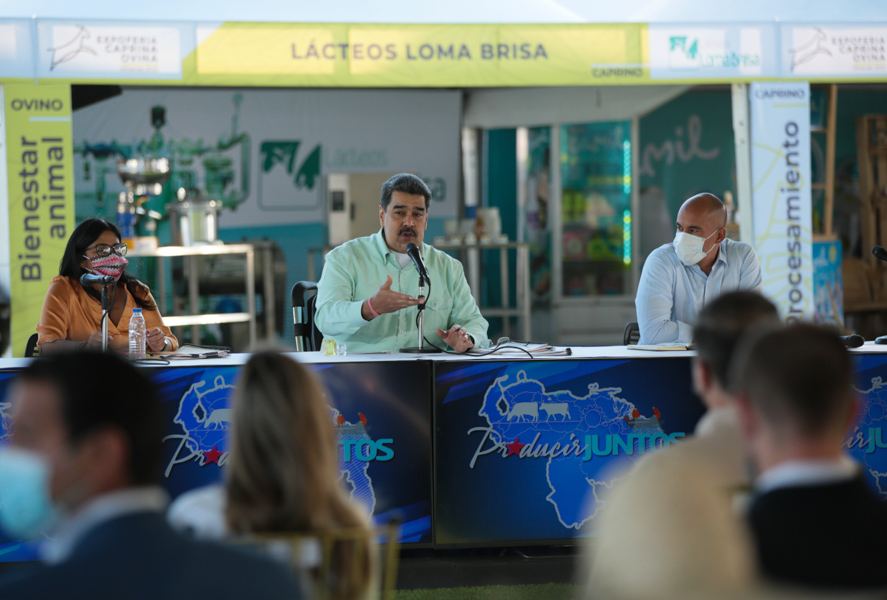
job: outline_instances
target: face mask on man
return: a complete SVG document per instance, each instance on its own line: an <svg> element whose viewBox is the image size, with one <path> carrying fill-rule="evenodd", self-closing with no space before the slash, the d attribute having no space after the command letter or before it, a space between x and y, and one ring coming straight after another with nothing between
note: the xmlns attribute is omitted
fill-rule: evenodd
<svg viewBox="0 0 887 600"><path fill-rule="evenodd" d="M55 523L57 515L52 503L49 490L50 466L47 459L39 453L10 446L0 447L0 525L6 534L17 539L26 539L35 537Z"/></svg>
<svg viewBox="0 0 887 600"><path fill-rule="evenodd" d="M714 244L707 252L703 251L704 242L717 234L717 230L712 234L705 238L698 237L684 232L677 232L673 242L673 246L679 259L685 266L691 266L696 264L702 260L715 246Z"/></svg>

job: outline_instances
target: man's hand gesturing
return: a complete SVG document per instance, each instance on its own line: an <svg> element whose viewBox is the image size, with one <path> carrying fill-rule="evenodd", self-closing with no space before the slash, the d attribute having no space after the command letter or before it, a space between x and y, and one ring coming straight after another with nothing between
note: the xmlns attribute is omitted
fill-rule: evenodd
<svg viewBox="0 0 887 600"><path fill-rule="evenodd" d="M457 324L445 332L439 328L436 332L439 337L457 352L465 352L474 347L470 337L465 328Z"/></svg>
<svg viewBox="0 0 887 600"><path fill-rule="evenodd" d="M391 290L391 286L393 282L390 274L374 296L363 303L361 310L361 314L365 320L370 321L377 315L395 312L401 309L419 305L424 299L415 299L410 295L397 292Z"/></svg>

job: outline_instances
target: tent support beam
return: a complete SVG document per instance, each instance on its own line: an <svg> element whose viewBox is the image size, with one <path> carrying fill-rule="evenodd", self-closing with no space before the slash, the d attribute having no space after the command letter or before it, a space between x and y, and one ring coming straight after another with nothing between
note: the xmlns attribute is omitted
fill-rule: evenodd
<svg viewBox="0 0 887 600"><path fill-rule="evenodd" d="M750 120L748 94L748 84L736 83L731 85L732 107L732 115L734 135L736 170L737 203L740 219L740 240L754 245L752 182L750 163Z"/></svg>

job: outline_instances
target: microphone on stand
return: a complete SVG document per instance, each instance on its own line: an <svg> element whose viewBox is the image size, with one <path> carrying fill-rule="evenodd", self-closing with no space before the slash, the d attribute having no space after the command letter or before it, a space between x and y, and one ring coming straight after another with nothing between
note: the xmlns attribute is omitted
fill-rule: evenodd
<svg viewBox="0 0 887 600"><path fill-rule="evenodd" d="M111 276L104 276L92 273L84 273L80 278L80 283L84 286L95 284L112 284L115 282L115 278Z"/></svg>
<svg viewBox="0 0 887 600"><path fill-rule="evenodd" d="M406 252L415 265L420 276L428 285L430 285L430 281L427 270L420 255L418 247L413 243L407 244ZM885 251L885 255L887 255L887 251Z"/></svg>
<svg viewBox="0 0 887 600"><path fill-rule="evenodd" d="M418 247L413 242L407 245L406 251L407 255L411 258L419 274L419 298L424 300L424 284L431 285L427 270L422 260ZM418 343L417 347L403 348L399 352L408 353L423 353L438 352L442 351L434 346L425 347L424 342L424 319L425 299L423 302L417 306L418 312L417 317Z"/></svg>
<svg viewBox="0 0 887 600"><path fill-rule="evenodd" d="M101 320L102 346L102 351L107 353L108 347L108 314L111 308L111 301L109 295L108 286L115 283L115 278L110 276L103 276L98 274L87 272L80 276L80 283L85 287L94 284L102 284L101 305L103 314Z"/></svg>
<svg viewBox="0 0 887 600"><path fill-rule="evenodd" d="M863 346L865 342L863 336L856 334L845 336L840 336L842 340L847 348L857 348Z"/></svg>

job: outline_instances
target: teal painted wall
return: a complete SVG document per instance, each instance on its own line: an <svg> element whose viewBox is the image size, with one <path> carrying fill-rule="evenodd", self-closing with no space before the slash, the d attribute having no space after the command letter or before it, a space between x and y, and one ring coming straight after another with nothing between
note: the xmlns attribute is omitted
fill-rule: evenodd
<svg viewBox="0 0 887 600"><path fill-rule="evenodd" d="M653 249L672 240L674 235L674 222L680 205L689 197L701 192L709 192L723 198L725 189L735 193L735 157L732 124L731 94L727 90L690 92L682 95L663 105L640 119L640 135L639 164L636 171L640 176L640 212L635 217L635 234L640 236L640 257L643 261Z"/></svg>
<svg viewBox="0 0 887 600"><path fill-rule="evenodd" d="M517 193L516 129L500 129L486 131L483 165L482 195L484 208L499 208L502 224L502 231L512 241L517 239ZM482 281L482 293L483 303L493 306L500 306L503 301L500 286L499 251L486 251L484 258L484 277ZM510 289L509 293L510 305L515 307L515 255L510 251L509 257ZM490 336L494 341L499 337L502 330L502 318L490 319Z"/></svg>

